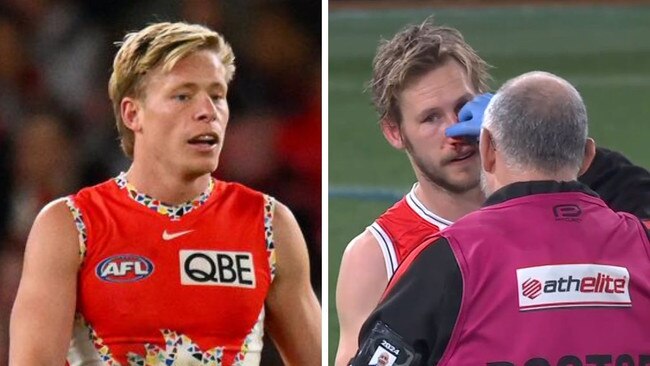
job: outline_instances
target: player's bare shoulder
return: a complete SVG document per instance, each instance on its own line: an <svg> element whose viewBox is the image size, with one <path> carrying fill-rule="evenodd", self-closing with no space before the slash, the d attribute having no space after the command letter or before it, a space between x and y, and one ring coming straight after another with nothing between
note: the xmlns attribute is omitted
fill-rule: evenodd
<svg viewBox="0 0 650 366"><path fill-rule="evenodd" d="M299 225L291 210L285 205L278 201L274 201L273 207L272 226L272 238L275 255L276 276L273 282L270 295L271 300L288 283L292 283L292 286L300 286L301 292L312 294L311 286L309 280L309 260L306 242ZM290 287L294 289L297 287Z"/></svg>
<svg viewBox="0 0 650 366"><path fill-rule="evenodd" d="M50 220L71 221L71 219L69 197L61 197L46 204L41 210L36 218L35 223L37 223L42 220Z"/></svg>
<svg viewBox="0 0 650 366"><path fill-rule="evenodd" d="M376 238L367 228L348 244L343 254L337 283L336 296L336 305L340 328L340 336L335 365L346 365L357 349L357 339L360 328L364 321L376 306L388 282L388 278L383 255Z"/></svg>
<svg viewBox="0 0 650 366"><path fill-rule="evenodd" d="M75 301L77 272L80 266L79 237L72 214L64 198L52 202L44 207L36 218L29 235L26 246L21 282L18 290L11 317L10 336L12 340L10 348L10 364L21 365L55 363L62 364L65 360L65 350L70 341L75 307ZM46 323L51 327L42 327Z"/></svg>
<svg viewBox="0 0 650 366"><path fill-rule="evenodd" d="M348 268L355 272L362 270L367 273L381 275L376 278L383 277L387 279L383 254L374 235L367 229L361 233L349 242L343 254L341 265L341 271L340 275L344 275L344 273Z"/></svg>
<svg viewBox="0 0 650 366"><path fill-rule="evenodd" d="M336 302L339 315L343 321L349 315L352 319L363 320L376 305L388 282L388 278L385 267L383 255L374 236L366 229L349 243L342 257L337 284Z"/></svg>
<svg viewBox="0 0 650 366"><path fill-rule="evenodd" d="M36 218L32 227L26 244L25 263L27 270L31 263L46 262L64 268L68 271L76 273L81 263L80 231L75 223L74 205L68 196L55 200L45 205Z"/></svg>
<svg viewBox="0 0 650 366"><path fill-rule="evenodd" d="M78 258L79 250L79 231L75 223L74 211L75 209L74 205L68 197L64 197L55 200L45 205L36 218L30 232L27 244L29 250L29 246L38 246L38 251L49 250L53 250L63 256L71 254ZM48 248L44 248L46 245L54 247Z"/></svg>
<svg viewBox="0 0 650 366"><path fill-rule="evenodd" d="M290 278L310 289L309 277L309 260L306 242L296 218L287 206L274 199L272 210L272 238L276 261L277 276L281 277Z"/></svg>
<svg viewBox="0 0 650 366"><path fill-rule="evenodd" d="M279 227L283 228L287 226L291 226L295 222L295 218L293 214L289 208L284 204L278 200L274 200L274 211L273 216L274 214L273 221L274 227Z"/></svg>
<svg viewBox="0 0 650 366"><path fill-rule="evenodd" d="M273 216L273 238L277 260L276 265L276 275L266 302L268 312L267 325L269 333L280 351L285 364L290 365L300 365L309 364L315 359L320 358L321 348L321 314L320 307L309 280L309 262L306 244L299 226L293 214L288 207L281 203L276 201L274 205Z"/></svg>
<svg viewBox="0 0 650 366"><path fill-rule="evenodd" d="M282 203L274 199L273 208L273 218L272 220L274 241L281 251L286 251L299 250L304 247L306 247L306 244L299 226L295 217L290 209Z"/></svg>

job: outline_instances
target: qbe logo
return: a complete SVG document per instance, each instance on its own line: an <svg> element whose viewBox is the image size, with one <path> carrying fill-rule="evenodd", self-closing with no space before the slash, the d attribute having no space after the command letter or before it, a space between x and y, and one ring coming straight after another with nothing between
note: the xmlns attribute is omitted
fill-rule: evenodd
<svg viewBox="0 0 650 366"><path fill-rule="evenodd" d="M251 288L255 288L255 274L252 253L248 252L220 251L200 250L179 250L180 263L181 285L225 286Z"/></svg>
<svg viewBox="0 0 650 366"><path fill-rule="evenodd" d="M120 254L106 258L97 265L96 270L96 274L100 279L104 281L117 283L132 282L138 281L150 276L154 269L153 263L150 260L143 256L131 254Z"/></svg>
<svg viewBox="0 0 650 366"><path fill-rule="evenodd" d="M548 308L575 307L627 307L631 306L629 290L630 275L626 267L595 264L565 264L563 265L550 265L517 269L517 275L520 311L533 310Z"/></svg>

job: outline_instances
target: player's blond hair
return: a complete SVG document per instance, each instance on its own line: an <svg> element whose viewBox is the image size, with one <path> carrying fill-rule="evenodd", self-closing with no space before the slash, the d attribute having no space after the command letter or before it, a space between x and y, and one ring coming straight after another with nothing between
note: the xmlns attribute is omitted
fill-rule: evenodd
<svg viewBox="0 0 650 366"><path fill-rule="evenodd" d="M373 102L381 120L390 119L400 124L402 119L399 104L399 95L411 81L440 66L449 60L454 60L460 63L465 69L473 87L478 94L488 91L488 82L490 78L488 71L489 66L465 41L461 33L453 28L434 25L433 18L429 17L420 25L409 25L396 34L391 40L382 40L379 46L373 62L373 77L369 84L373 95Z"/></svg>
<svg viewBox="0 0 650 366"><path fill-rule="evenodd" d="M128 33L118 45L121 45L114 59L112 72L109 83L109 95L112 102L117 128L120 136L122 149L128 157L133 158L134 134L122 121L120 104L123 98L128 97L140 98L144 96L144 82L149 71L161 65L164 72L170 71L178 61L194 52L205 49L213 50L218 56L226 70L226 82L230 82L235 72L234 55L231 47L220 34L203 26L180 22L175 23L163 22L152 24L137 32Z"/></svg>

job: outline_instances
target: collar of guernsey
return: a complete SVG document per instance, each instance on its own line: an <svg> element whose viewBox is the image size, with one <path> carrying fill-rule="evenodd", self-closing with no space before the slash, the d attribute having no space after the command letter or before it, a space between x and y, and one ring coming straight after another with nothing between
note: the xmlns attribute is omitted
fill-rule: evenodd
<svg viewBox="0 0 650 366"><path fill-rule="evenodd" d="M130 197L131 198L138 203L162 215L167 216L173 220L178 220L185 215L204 204L209 198L214 188L214 178L210 179L207 189L194 199L178 205L171 205L160 201L146 194L137 191L137 189L130 183L127 180L125 172L121 172L114 180L120 189L125 189Z"/></svg>

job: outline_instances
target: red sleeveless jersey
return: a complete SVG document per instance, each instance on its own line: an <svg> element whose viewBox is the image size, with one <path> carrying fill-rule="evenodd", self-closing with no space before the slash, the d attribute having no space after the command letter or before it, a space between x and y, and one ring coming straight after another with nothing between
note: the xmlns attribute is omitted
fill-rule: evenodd
<svg viewBox="0 0 650 366"><path fill-rule="evenodd" d="M388 279L392 277L400 264L409 254L413 250L427 238L452 224L452 222L440 217L428 210L415 194L416 183L409 193L380 216L368 229L376 239L382 251L384 257Z"/></svg>
<svg viewBox="0 0 650 366"><path fill-rule="evenodd" d="M237 184L212 181L209 189L196 200L180 206L168 206L136 191L126 181L123 174L116 179L82 190L67 200L80 233L82 263L78 277L76 325L68 357L69 364L118 365L258 365L262 346L264 304L273 276L274 260L271 223L274 201L269 197Z"/></svg>

